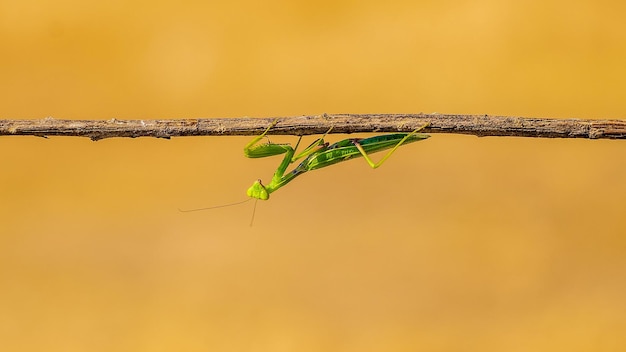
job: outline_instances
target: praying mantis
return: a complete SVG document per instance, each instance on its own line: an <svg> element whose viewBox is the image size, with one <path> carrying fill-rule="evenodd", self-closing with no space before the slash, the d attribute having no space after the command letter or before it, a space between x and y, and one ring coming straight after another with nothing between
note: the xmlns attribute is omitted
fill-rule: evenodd
<svg viewBox="0 0 626 352"><path fill-rule="evenodd" d="M368 138L348 138L332 144L324 141L325 136L332 131L332 127L320 138L316 140L296 156L295 153L303 136L298 139L295 148L288 144L278 144L269 142L265 144L258 144L279 121L277 118L262 134L252 139L244 148L244 156L251 158L261 158L284 154L283 160L276 170L272 179L268 185L264 185L259 178L247 191L248 199L239 202L211 207L186 210L178 209L182 212L192 212L231 206L240 204L254 199L259 200L268 200L271 194L305 172L325 167L362 156L373 169L378 168L402 145L430 138L428 134L417 133L429 125L428 123L409 133L400 133L381 135ZM377 164L370 159L369 154L386 150L391 149ZM290 165L303 158L302 162L285 175L287 169ZM251 224L254 218L254 209Z"/></svg>
<svg viewBox="0 0 626 352"><path fill-rule="evenodd" d="M345 139L330 145L323 138L332 131L332 127L320 138L316 140L300 153L294 156L302 137L299 138L294 149L288 144L277 144L269 142L265 144L257 144L277 123L276 119L263 133L250 141L244 148L245 156L251 158L261 158L284 154L283 160L276 170L272 179L268 185L263 185L259 178L247 191L247 195L252 199L268 200L271 194L287 184L297 177L305 172L325 167L362 156L373 169L378 168L402 145L430 138L428 134L417 133L429 125L426 124L409 133L386 134L368 138L353 138ZM369 154L386 150L391 149L377 164L370 159ZM293 170L285 174L289 165L304 158Z"/></svg>

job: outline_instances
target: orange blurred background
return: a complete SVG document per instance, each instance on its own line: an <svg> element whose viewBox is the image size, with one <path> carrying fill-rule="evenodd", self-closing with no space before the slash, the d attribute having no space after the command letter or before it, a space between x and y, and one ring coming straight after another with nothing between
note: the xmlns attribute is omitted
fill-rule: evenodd
<svg viewBox="0 0 626 352"><path fill-rule="evenodd" d="M257 177L269 181L281 158L245 159L241 150L250 138L224 137L112 139L94 142L81 138L0 137L2 156L0 215L0 344L3 351L460 351L620 351L626 349L626 212L626 141L477 137L437 134L429 140L403 147L376 172L359 159L307 174L272 195L271 201L258 203L254 226L249 226L253 203L196 213L181 213L176 210L237 202ZM218 3L203 1L0 1L0 118L133 119L137 118L262 117L325 113L481 113L535 117L624 118L626 83L626 3L622 1L298 1L237 1ZM295 142L296 137L272 137L273 142Z"/></svg>

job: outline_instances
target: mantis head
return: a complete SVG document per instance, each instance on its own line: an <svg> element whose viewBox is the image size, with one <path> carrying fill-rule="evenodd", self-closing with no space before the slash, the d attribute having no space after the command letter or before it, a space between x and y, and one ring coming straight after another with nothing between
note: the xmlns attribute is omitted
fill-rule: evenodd
<svg viewBox="0 0 626 352"><path fill-rule="evenodd" d="M269 193L265 187L266 186L262 185L260 178L259 180L255 181L251 187L247 190L247 195L252 198L264 200L268 200L269 198Z"/></svg>

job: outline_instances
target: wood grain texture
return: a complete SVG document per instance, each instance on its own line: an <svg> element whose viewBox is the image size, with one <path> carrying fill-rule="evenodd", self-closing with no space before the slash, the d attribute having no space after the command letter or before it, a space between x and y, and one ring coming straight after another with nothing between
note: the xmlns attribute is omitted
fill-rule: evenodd
<svg viewBox="0 0 626 352"><path fill-rule="evenodd" d="M563 119L545 118L529 118L481 115L423 114L322 114L318 115L288 117L254 118L213 118L150 120L65 120L50 118L30 120L0 120L0 135L62 136L72 136L87 137L94 140L116 137L148 137L165 138L185 136L235 136L258 135L277 118L281 121L268 134L275 135L304 135L323 134L333 125L332 133L395 132L409 132L427 123L430 125L422 132L431 133L445 133L466 134L480 136L504 136L558 138L626 139L626 120Z"/></svg>

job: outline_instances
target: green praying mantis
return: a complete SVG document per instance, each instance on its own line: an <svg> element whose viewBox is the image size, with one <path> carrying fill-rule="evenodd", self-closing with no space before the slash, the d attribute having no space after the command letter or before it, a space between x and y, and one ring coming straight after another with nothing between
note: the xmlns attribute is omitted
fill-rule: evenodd
<svg viewBox="0 0 626 352"><path fill-rule="evenodd" d="M180 210L186 212L211 209L240 204L253 199L268 200L271 194L286 185L297 177L309 171L319 169L362 156L371 167L375 169L382 165L400 146L430 138L427 134L417 133L429 125L428 123L409 133L400 133L380 135L368 138L348 138L332 144L324 141L325 136L332 131L332 127L320 138L316 140L297 155L295 154L302 138L300 135L295 147L288 144L278 144L269 142L264 144L258 144L278 122L278 118L260 135L252 139L244 148L244 155L249 158L260 158L286 154L276 170L270 183L265 186L259 178L246 192L250 198L240 202L212 207L187 210ZM369 154L382 151L391 149L377 164L370 159ZM292 164L303 159L297 166L287 173L287 168Z"/></svg>
<svg viewBox="0 0 626 352"><path fill-rule="evenodd" d="M410 133L387 134L368 138L353 138L345 139L330 145L323 139L331 132L332 127L320 138L316 140L300 153L294 156L302 137L299 138L294 149L288 144L279 144L269 143L257 145L262 138L275 126L279 120L275 120L262 134L256 137L243 148L245 156L251 158L259 158L285 154L283 160L275 172L273 177L268 185L263 185L259 178L247 191L248 196L255 199L268 200L271 193L276 191L307 171L318 169L362 156L371 167L375 169L382 165L401 145L428 139L430 135L417 133L429 125L424 125ZM370 159L369 154L382 151L391 149L377 164ZM289 165L304 158L293 170L286 174L285 173Z"/></svg>

